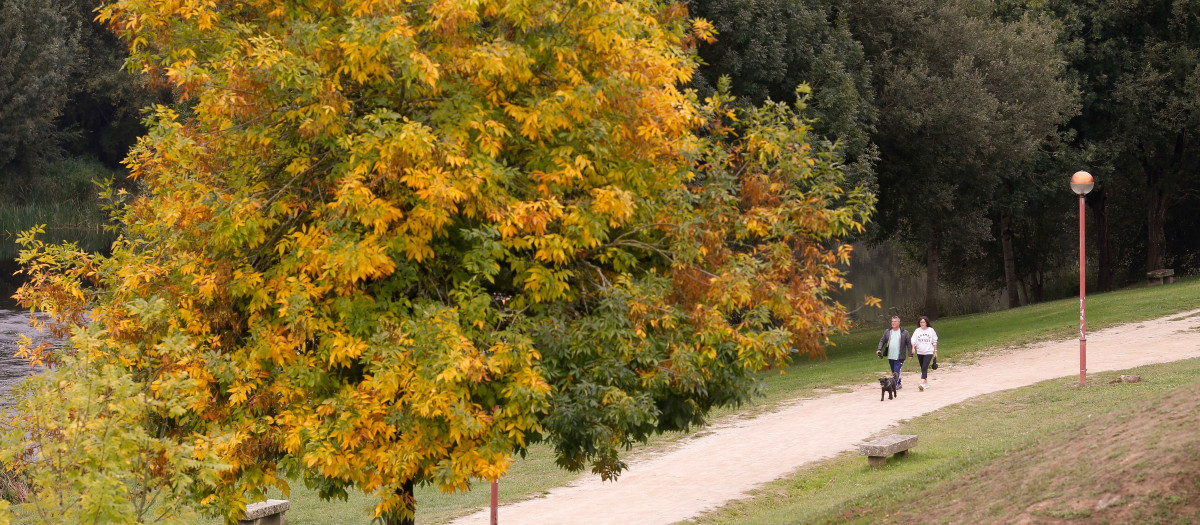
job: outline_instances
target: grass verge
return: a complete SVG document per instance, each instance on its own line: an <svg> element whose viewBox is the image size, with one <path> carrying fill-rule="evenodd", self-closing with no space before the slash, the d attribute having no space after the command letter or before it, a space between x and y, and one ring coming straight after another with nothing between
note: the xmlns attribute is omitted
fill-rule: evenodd
<svg viewBox="0 0 1200 525"><path fill-rule="evenodd" d="M865 459L851 451L802 470L794 476L770 484L748 499L733 503L689 523L700 524L889 523L1192 523L1200 508L1200 458L1194 452L1200 444L1200 413L1194 400L1200 374L1200 360L1195 359L1095 375L1089 387L1079 388L1071 377L1047 381L1028 387L978 397L902 423L894 432L919 435L920 443L904 457L890 459L885 467L867 467ZM1138 374L1144 381L1136 383L1110 383L1121 373Z"/></svg>

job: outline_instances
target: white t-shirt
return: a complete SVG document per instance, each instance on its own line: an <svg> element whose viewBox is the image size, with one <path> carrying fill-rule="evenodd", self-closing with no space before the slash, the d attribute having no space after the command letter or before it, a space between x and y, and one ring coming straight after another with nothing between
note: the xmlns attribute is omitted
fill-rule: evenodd
<svg viewBox="0 0 1200 525"><path fill-rule="evenodd" d="M912 333L911 340L916 353L922 355L931 355L935 352L935 347L938 343L938 337L935 330L930 327L918 328Z"/></svg>

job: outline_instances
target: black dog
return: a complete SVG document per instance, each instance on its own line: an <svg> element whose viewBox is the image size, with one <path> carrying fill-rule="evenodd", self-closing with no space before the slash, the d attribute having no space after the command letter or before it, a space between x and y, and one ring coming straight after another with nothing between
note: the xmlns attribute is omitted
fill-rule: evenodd
<svg viewBox="0 0 1200 525"><path fill-rule="evenodd" d="M879 380L881 387L881 402L884 401L885 392L890 400L899 395L896 388L897 379L894 375L890 377L881 377Z"/></svg>

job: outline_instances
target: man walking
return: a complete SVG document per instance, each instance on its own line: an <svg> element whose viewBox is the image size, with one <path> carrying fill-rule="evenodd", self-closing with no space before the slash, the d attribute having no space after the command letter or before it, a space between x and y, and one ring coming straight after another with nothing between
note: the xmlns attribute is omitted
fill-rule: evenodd
<svg viewBox="0 0 1200 525"><path fill-rule="evenodd" d="M896 316L891 316L891 329L885 330L877 349L877 356L883 357L885 349L892 373L897 380L896 389L902 388L900 372L906 357L912 355L913 349L909 332L900 326L900 318Z"/></svg>

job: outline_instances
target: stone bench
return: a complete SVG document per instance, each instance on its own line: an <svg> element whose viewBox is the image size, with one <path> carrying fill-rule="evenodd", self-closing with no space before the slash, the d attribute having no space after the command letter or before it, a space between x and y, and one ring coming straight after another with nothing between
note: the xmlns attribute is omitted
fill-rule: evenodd
<svg viewBox="0 0 1200 525"><path fill-rule="evenodd" d="M1173 269L1160 269L1147 272L1147 277L1149 285L1166 284L1171 284L1173 281Z"/></svg>
<svg viewBox="0 0 1200 525"><path fill-rule="evenodd" d="M859 445L859 450L862 455L868 456L868 465L873 466L881 466L885 464L888 457L892 455L903 455L911 448L917 444L917 435L907 435L893 434L865 443Z"/></svg>
<svg viewBox="0 0 1200 525"><path fill-rule="evenodd" d="M248 503L244 516L238 523L240 525L286 525L286 512L290 507L290 502L287 500L275 500L269 499L263 502Z"/></svg>

